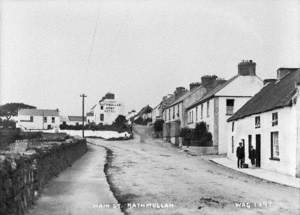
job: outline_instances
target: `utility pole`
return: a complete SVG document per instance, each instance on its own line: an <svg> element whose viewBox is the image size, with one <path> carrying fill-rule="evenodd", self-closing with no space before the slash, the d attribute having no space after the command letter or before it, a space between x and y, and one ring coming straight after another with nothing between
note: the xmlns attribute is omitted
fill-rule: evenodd
<svg viewBox="0 0 300 215"><path fill-rule="evenodd" d="M85 114L84 113L84 109L85 97L88 97L84 94L81 94L80 97L82 97L82 136L84 139L84 118Z"/></svg>

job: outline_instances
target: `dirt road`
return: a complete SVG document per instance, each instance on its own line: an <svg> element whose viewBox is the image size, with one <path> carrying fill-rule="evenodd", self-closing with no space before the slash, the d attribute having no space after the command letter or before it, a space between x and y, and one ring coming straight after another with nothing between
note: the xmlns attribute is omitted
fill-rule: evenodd
<svg viewBox="0 0 300 215"><path fill-rule="evenodd" d="M101 214L116 215L122 214L116 200L111 192L104 173L104 167L106 159L106 150L103 148L98 146L88 145L88 152L72 165L74 166L67 169L58 176L49 182L43 191L34 208L29 211L28 215L97 215Z"/></svg>
<svg viewBox="0 0 300 215"><path fill-rule="evenodd" d="M124 203L124 207L127 214L237 214L300 214L300 208L299 204L300 200L299 189L284 186L266 182L220 166L212 163L203 157L193 156L189 155L182 151L158 140L154 140L143 134L141 139L138 135L134 140L126 141L107 142L102 140L89 140L94 144L104 146L110 149L113 153L111 163L108 171L115 194L120 202ZM144 131L140 129L138 130L141 135ZM153 203L152 207L149 203Z"/></svg>

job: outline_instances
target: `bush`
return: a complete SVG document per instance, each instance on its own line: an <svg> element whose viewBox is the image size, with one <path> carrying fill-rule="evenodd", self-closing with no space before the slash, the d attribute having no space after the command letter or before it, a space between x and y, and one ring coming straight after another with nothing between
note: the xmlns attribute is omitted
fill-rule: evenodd
<svg viewBox="0 0 300 215"><path fill-rule="evenodd" d="M201 123L197 123L193 133L193 138L192 136L193 143L197 146L211 146L212 144L212 134L209 132L208 132L206 123L204 122L199 122Z"/></svg>
<svg viewBox="0 0 300 215"><path fill-rule="evenodd" d="M187 127L183 127L182 129L181 127L180 133L180 137L187 139L190 139L188 140L192 139L193 131L193 129Z"/></svg>

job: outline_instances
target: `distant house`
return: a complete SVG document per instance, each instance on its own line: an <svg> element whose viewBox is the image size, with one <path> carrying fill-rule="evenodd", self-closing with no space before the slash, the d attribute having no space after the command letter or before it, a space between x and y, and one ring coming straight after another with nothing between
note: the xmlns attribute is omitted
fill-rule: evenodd
<svg viewBox="0 0 300 215"><path fill-rule="evenodd" d="M147 105L141 109L134 117L134 121L138 120L139 121L146 121L150 120L151 122L152 118L152 109L153 111L152 107L151 107L148 105Z"/></svg>
<svg viewBox="0 0 300 215"><path fill-rule="evenodd" d="M107 93L97 104L93 106L89 112L87 114L87 119L89 123L102 124L112 124L119 115L123 115L124 113L124 105L120 102L115 99L115 95L112 93Z"/></svg>
<svg viewBox="0 0 300 215"><path fill-rule="evenodd" d="M179 139L180 129L188 125L188 117L187 113L186 108L198 100L207 92L216 86L220 85L220 84L224 83L224 79L218 79L216 75L209 76L211 75L201 76L201 83L197 82L195 83L191 83L189 91L182 87L177 87L171 100L168 104L164 106L163 111L163 116L164 124L163 135L165 140L169 141L174 144L178 144Z"/></svg>
<svg viewBox="0 0 300 215"><path fill-rule="evenodd" d="M59 111L58 109L54 110L44 109L20 109L18 112L17 121L16 126L24 130L41 130L57 128L58 130L60 123Z"/></svg>
<svg viewBox="0 0 300 215"><path fill-rule="evenodd" d="M228 147L228 158L236 160L235 151L240 141L245 145L245 153L246 163L250 164L249 158L249 149L251 145L256 149L256 166L259 167L298 177L300 177L300 87L300 69L295 68L279 68L277 71L277 80L269 80L265 82L265 86L251 99L232 116L228 119L231 128L230 133L227 139Z"/></svg>
<svg viewBox="0 0 300 215"><path fill-rule="evenodd" d="M224 83L218 85L213 89L208 91L195 102L186 108L187 112L187 123L189 128L194 128L197 123L202 121L207 124L208 131L212 133L213 139L213 145L218 147L218 154L227 153L228 126L227 119L231 116L243 105L263 87L263 82L256 74L255 70L256 64L251 60L249 61L244 61L238 64L238 74Z"/></svg>
<svg viewBox="0 0 300 215"><path fill-rule="evenodd" d="M64 117L61 117L61 124L68 125L82 125L82 116L68 116ZM84 121L86 125L87 119L87 117L84 117Z"/></svg>

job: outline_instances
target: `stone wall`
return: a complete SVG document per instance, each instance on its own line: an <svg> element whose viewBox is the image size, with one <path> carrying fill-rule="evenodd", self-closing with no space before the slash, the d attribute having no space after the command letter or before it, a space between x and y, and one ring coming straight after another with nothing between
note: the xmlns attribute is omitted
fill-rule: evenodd
<svg viewBox="0 0 300 215"><path fill-rule="evenodd" d="M87 149L86 142L84 139L77 139L71 138L63 141L44 142L39 145L32 146L22 153L18 153L10 151L0 151L0 215L23 215L26 211L26 209L30 207L39 195L42 188L50 179L58 175L61 171L70 166L75 161L85 153Z"/></svg>

